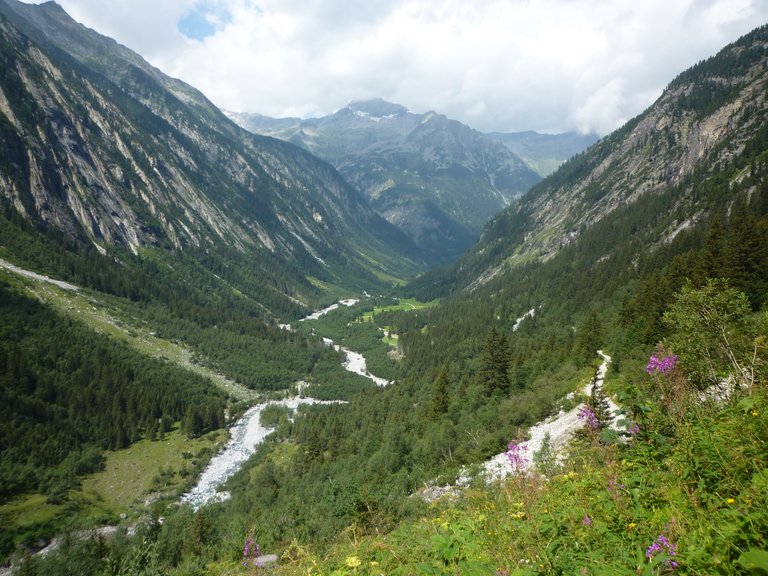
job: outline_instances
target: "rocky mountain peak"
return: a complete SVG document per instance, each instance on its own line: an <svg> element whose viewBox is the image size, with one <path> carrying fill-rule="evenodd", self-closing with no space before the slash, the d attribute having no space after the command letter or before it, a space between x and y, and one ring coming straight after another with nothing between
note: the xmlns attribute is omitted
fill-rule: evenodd
<svg viewBox="0 0 768 576"><path fill-rule="evenodd" d="M373 119L379 119L387 117L393 117L408 113L408 109L401 105L389 102L380 98L361 101L352 101L346 108L355 113L369 117Z"/></svg>

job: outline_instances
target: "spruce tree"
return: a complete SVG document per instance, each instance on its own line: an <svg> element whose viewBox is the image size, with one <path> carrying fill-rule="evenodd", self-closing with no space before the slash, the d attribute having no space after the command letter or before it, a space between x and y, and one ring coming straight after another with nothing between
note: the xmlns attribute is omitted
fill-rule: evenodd
<svg viewBox="0 0 768 576"><path fill-rule="evenodd" d="M586 363L593 359L601 345L602 341L602 324L596 311L592 309L587 316L579 333L579 337L577 346L579 355Z"/></svg>
<svg viewBox="0 0 768 576"><path fill-rule="evenodd" d="M612 417L607 397L600 384L598 385L597 377L595 377L590 395L590 399L588 403L594 414L601 430L609 426L612 420Z"/></svg>
<svg viewBox="0 0 768 576"><path fill-rule="evenodd" d="M432 386L432 391L428 411L428 415L431 420L437 420L443 414L447 412L449 404L449 392L448 371L446 366L442 366L437 378Z"/></svg>
<svg viewBox="0 0 768 576"><path fill-rule="evenodd" d="M496 392L508 393L510 389L509 370L509 347L507 338L492 326L487 335L483 349L479 376L487 394L490 395Z"/></svg>

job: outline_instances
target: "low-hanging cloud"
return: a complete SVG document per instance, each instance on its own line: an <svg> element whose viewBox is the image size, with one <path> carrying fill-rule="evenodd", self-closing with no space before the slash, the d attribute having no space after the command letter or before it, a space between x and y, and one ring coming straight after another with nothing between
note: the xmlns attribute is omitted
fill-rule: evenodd
<svg viewBox="0 0 768 576"><path fill-rule="evenodd" d="M485 131L536 130L554 132L570 130L606 134L648 106L675 75L768 19L768 3L761 0L536 0L487 0L479 3L451 0L367 0L363 3L338 0L162 0L58 0L74 18L132 48L167 73L191 83L222 108L280 116L312 116L328 114L354 100L379 97L403 104L416 112L435 110ZM179 29L179 22L193 14L210 14L211 34L201 39L188 38Z"/></svg>

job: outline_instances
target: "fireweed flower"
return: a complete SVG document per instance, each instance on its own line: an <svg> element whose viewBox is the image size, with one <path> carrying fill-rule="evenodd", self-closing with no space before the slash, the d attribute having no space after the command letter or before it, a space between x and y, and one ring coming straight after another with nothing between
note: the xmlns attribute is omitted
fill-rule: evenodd
<svg viewBox="0 0 768 576"><path fill-rule="evenodd" d="M525 454L529 448L520 441L513 440L508 444L508 449L505 453L511 465L513 473L524 473L527 467L529 460Z"/></svg>
<svg viewBox="0 0 768 576"><path fill-rule="evenodd" d="M646 373L651 374L657 373L666 374L672 371L676 364L678 357L675 355L671 355L660 358L653 354L649 359L646 369Z"/></svg>
<svg viewBox="0 0 768 576"><path fill-rule="evenodd" d="M659 553L665 553L669 558L663 562L663 564L673 570L677 568L679 564L673 559L677 551L677 545L670 542L667 537L662 534L660 534L657 538L647 549L645 555L648 560L650 560Z"/></svg>
<svg viewBox="0 0 768 576"><path fill-rule="evenodd" d="M257 544L250 533L246 537L244 544L243 551L243 558L242 565L247 566L252 555L254 565L256 564L256 560L261 554L261 549L258 543Z"/></svg>
<svg viewBox="0 0 768 576"><path fill-rule="evenodd" d="M625 489L625 485L618 482L616 478L613 477L609 479L607 489L613 496L618 496L619 491Z"/></svg>
<svg viewBox="0 0 768 576"><path fill-rule="evenodd" d="M600 426L600 424L593 409L589 405L584 405L579 411L578 416L579 420L582 420L589 429L593 430L597 430Z"/></svg>

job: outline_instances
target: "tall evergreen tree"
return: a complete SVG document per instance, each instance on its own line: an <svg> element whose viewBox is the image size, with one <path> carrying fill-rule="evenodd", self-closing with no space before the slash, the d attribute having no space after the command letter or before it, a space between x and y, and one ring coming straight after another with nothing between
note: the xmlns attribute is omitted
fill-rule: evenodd
<svg viewBox="0 0 768 576"><path fill-rule="evenodd" d="M510 389L509 368L510 363L509 354L509 345L506 336L498 331L494 326L488 332L483 348L479 376L487 394L491 395L496 392L508 393Z"/></svg>
<svg viewBox="0 0 768 576"><path fill-rule="evenodd" d="M587 362L593 359L601 345L603 336L603 331L602 324L596 311L592 308L586 317L579 333L579 337L577 345L579 355Z"/></svg>
<svg viewBox="0 0 768 576"><path fill-rule="evenodd" d="M593 412L601 430L607 427L612 422L612 417L609 404L605 392L598 384L596 375L591 391L590 398L588 403Z"/></svg>
<svg viewBox="0 0 768 576"><path fill-rule="evenodd" d="M448 410L449 402L449 391L448 370L445 364L441 369L436 380L432 386L432 392L428 409L428 415L431 420L436 420Z"/></svg>

